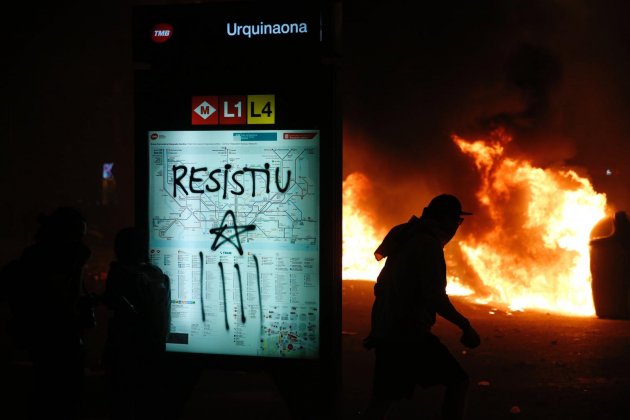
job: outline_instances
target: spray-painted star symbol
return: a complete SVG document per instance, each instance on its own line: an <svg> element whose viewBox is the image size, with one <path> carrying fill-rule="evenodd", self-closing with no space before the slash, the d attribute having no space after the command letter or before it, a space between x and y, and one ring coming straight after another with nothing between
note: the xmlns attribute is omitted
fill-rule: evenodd
<svg viewBox="0 0 630 420"><path fill-rule="evenodd" d="M225 215L221 223L221 227L210 229L210 233L216 235L216 237L210 250L215 251L227 242L231 243L238 251L240 255L243 255L243 251L239 235L247 231L255 230L255 225L237 226L234 213L230 210L228 210ZM228 216L232 218L232 224L230 227L225 223ZM233 230L232 235L226 236L225 233L226 230ZM224 239L220 242L218 241L222 238Z"/></svg>

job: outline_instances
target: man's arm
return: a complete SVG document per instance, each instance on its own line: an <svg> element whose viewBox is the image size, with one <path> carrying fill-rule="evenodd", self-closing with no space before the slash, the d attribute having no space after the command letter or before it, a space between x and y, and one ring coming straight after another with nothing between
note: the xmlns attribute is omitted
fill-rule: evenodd
<svg viewBox="0 0 630 420"><path fill-rule="evenodd" d="M414 255L417 266L417 274L420 279L418 284L421 288L419 295L423 297L427 305L436 311L436 313L463 330L470 325L469 321L462 315L457 310L451 303L445 290L446 278L446 269L442 247L436 239L427 235L425 236L416 238L415 247L416 254Z"/></svg>
<svg viewBox="0 0 630 420"><path fill-rule="evenodd" d="M465 317L454 307L446 293L445 287L446 283L445 278L446 276L444 258L442 249L439 244L432 244L433 246L428 247L428 252L424 256L428 256L431 263L425 266L426 272L430 277L426 278L425 291L433 305L436 313L455 325L459 327L462 331L462 335L460 340L466 347L473 348L477 347L480 343L480 337L471 325L468 319Z"/></svg>
<svg viewBox="0 0 630 420"><path fill-rule="evenodd" d="M461 314L453 305L450 300L447 294L444 291L437 301L436 310L437 314L441 316L450 322L454 324L463 330L470 327L470 323L468 319Z"/></svg>
<svg viewBox="0 0 630 420"><path fill-rule="evenodd" d="M471 325L468 319L461 315L452 304L446 293L444 293L443 297L440 301L437 311L438 314L452 323L458 326L462 331L460 342L468 348L475 348L479 346L481 341L480 337L476 331Z"/></svg>

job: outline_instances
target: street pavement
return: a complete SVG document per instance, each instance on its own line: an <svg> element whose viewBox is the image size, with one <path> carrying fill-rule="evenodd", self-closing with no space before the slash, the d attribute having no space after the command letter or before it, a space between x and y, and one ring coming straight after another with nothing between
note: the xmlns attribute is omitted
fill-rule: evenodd
<svg viewBox="0 0 630 420"><path fill-rule="evenodd" d="M538 311L510 312L493 306L473 304L463 298L453 297L454 305L470 320L482 338L482 346L470 351L459 343L459 329L440 318L433 330L469 373L471 380L467 417L473 419L630 419L630 321L561 316ZM343 413L345 418L357 418L357 412L362 410L371 385L369 379L374 356L361 348L360 341L368 330L367 321L372 300L372 282L344 282L344 364L344 404ZM413 400L401 402L389 412L392 418L438 418L443 389L439 387L424 389L417 387Z"/></svg>
<svg viewBox="0 0 630 420"><path fill-rule="evenodd" d="M470 319L482 338L482 346L473 350L465 349L459 342L459 330L442 319L438 320L434 331L469 373L471 380L468 408L468 419L585 419L630 419L630 321L565 316L536 311L513 312L487 305L474 304L464 298L453 297L454 305ZM270 376L263 371L234 371L208 370L200 372L198 381L180 385L186 396L178 405L176 412L179 419L291 419L287 404ZM343 286L342 383L338 417L346 419L359 418L367 403L371 389L373 353L362 348L361 341L368 332L373 283L362 281L344 281ZM14 349L5 335L0 335L3 385L0 418L13 419L27 418L30 366L23 355ZM107 418L106 386L101 361L106 323L105 313L100 311L98 327L87 335L86 378L81 418L98 420ZM390 411L389 418L410 418L437 419L443 392L441 386L426 389L417 388L412 399L398 402ZM3 333L7 316L6 307L0 307ZM156 404L167 405L167 401L156 400Z"/></svg>

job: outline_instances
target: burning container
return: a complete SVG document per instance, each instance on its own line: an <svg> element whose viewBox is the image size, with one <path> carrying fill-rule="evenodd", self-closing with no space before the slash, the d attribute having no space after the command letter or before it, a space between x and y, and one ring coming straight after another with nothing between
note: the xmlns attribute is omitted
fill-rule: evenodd
<svg viewBox="0 0 630 420"><path fill-rule="evenodd" d="M592 277L592 288L595 310L598 317L616 319L630 319L630 222L627 215L624 211L618 211L613 218L608 218L601 221L593 230L591 235L590 248L591 259L590 266ZM603 226L612 224L612 233L606 236L598 236L599 232Z"/></svg>

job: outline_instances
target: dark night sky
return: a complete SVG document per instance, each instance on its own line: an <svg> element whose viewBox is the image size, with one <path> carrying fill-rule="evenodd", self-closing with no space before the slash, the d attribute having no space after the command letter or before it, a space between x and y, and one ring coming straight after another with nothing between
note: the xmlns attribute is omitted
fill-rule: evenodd
<svg viewBox="0 0 630 420"><path fill-rule="evenodd" d="M528 158L541 167L568 165L591 178L597 191L607 193L611 205L617 209L630 209L630 181L628 174L630 116L630 32L626 20L628 6L622 1L448 1L429 6L423 2L411 10L406 2L379 3L344 2L345 63L344 172L363 171L375 182L371 204L385 225L405 220L410 212L418 213L431 195L446 191L456 193L475 211L474 196L478 181L469 160L461 155L450 140L450 135L483 136L495 125L504 125L515 137L508 151ZM613 169L613 176L604 175L608 168Z"/></svg>
<svg viewBox="0 0 630 420"><path fill-rule="evenodd" d="M630 43L629 8L624 1L498 1L487 0L459 2L386 2L344 1L343 91L344 107L344 174L362 170L376 185L368 205L382 216L383 224L399 221L420 210L426 198L443 191L452 191L472 204L477 180L468 160L457 152L449 137L451 133L484 135L492 125L501 122L515 133L514 149L544 166L561 162L580 167L617 209L630 209L629 144L630 124ZM0 203L0 242L7 253L3 261L30 239L36 214L64 204L82 207L95 231L108 237L114 230L133 222L133 70L131 52L131 6L137 3L175 3L126 1L68 2L61 6L24 5L5 15L5 41L8 33L2 80L2 146L0 178L4 193ZM106 208L100 207L100 165L113 160L118 203ZM608 167L615 171L610 178L603 174Z"/></svg>

